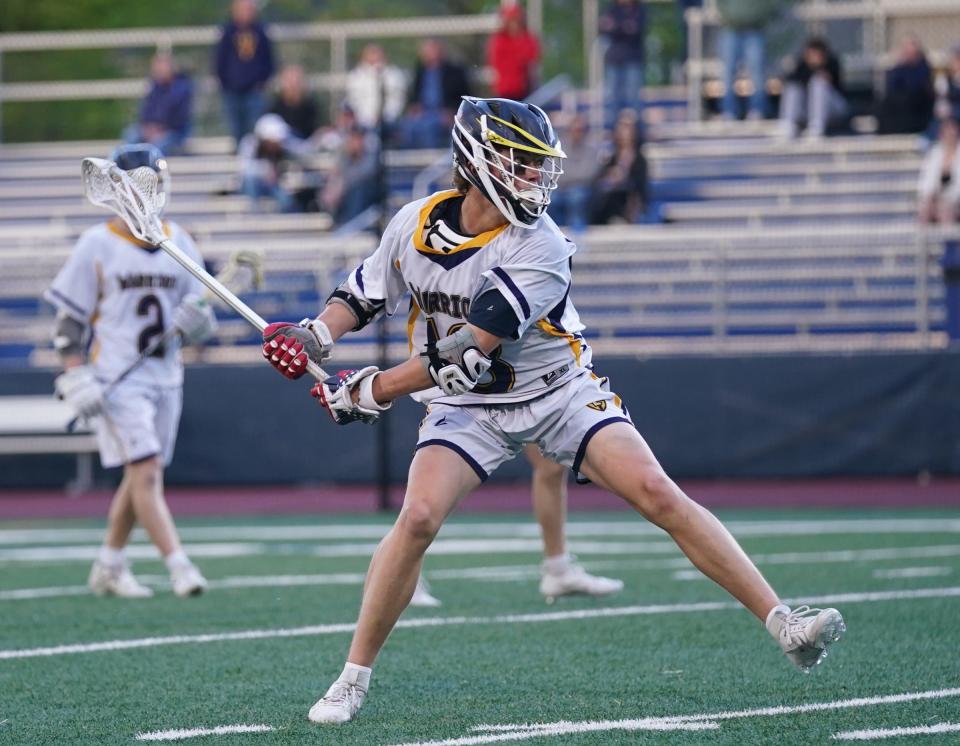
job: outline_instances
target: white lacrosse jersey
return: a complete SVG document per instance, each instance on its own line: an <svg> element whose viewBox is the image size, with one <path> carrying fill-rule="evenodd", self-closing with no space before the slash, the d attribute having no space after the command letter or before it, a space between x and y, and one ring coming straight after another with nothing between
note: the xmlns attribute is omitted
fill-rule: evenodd
<svg viewBox="0 0 960 746"><path fill-rule="evenodd" d="M203 285L162 250L142 243L111 223L101 223L87 230L79 238L70 256L44 295L45 299L59 309L92 329L92 340L88 357L98 379L108 383L129 367L153 341L171 328L174 310L188 293L202 293ZM180 386L184 377L178 341L174 341L148 359L126 379L156 386ZM202 259L189 233L170 221L164 225L167 235L189 256L202 265Z"/></svg>
<svg viewBox="0 0 960 746"><path fill-rule="evenodd" d="M424 351L427 341L448 336L468 321L505 339L502 345L490 354L493 364L473 391L456 397L442 396L438 388L413 395L415 399L460 405L520 402L535 398L589 370L591 353L581 334L584 328L569 296L571 284L571 262L575 247L546 215L532 229L522 229L508 224L474 237L459 233L459 205L464 197L451 189L405 205L390 222L377 250L349 275L344 289L393 315L409 292L408 342L412 354Z"/></svg>

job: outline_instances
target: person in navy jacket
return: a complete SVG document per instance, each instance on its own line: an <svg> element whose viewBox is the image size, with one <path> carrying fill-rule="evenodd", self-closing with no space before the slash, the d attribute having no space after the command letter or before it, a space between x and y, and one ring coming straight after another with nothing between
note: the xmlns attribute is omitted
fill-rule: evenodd
<svg viewBox="0 0 960 746"><path fill-rule="evenodd" d="M257 6L254 0L233 0L231 8L231 19L223 26L221 37L216 47L214 65L216 74L220 82L224 109L231 134L238 144L244 135L252 131L254 125L265 109L263 90L275 70L273 50L265 25L259 20Z"/></svg>

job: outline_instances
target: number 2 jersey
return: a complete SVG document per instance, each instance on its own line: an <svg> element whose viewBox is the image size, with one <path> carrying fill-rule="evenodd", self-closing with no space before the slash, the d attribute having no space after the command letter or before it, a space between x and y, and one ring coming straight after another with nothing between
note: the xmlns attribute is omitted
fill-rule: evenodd
<svg viewBox="0 0 960 746"><path fill-rule="evenodd" d="M90 228L81 235L69 258L45 293L44 298L58 309L91 328L93 336L88 358L98 378L104 381L113 380L135 361L148 346L171 328L173 312L187 294L202 293L203 285L161 249L145 245L111 223L103 223ZM182 384L183 372L179 344L174 341L142 364L127 380L144 382L150 385L175 387ZM202 260L192 238L175 223L165 223L166 234L186 253L202 265Z"/></svg>
<svg viewBox="0 0 960 746"><path fill-rule="evenodd" d="M363 322L382 310L394 315L409 291L408 339L411 353L424 351L427 342L450 335L467 322L503 338L504 343L490 354L492 366L473 391L456 397L441 396L439 389L415 393L414 398L458 405L521 402L536 398L588 370L592 353L580 334L584 327L570 299L571 261L576 246L564 237L550 217L542 217L533 229L521 229L508 224L476 236L463 235L458 219L463 198L457 191L445 191L405 205L389 223L377 251L352 272L340 289L362 300L364 306L353 310Z"/></svg>

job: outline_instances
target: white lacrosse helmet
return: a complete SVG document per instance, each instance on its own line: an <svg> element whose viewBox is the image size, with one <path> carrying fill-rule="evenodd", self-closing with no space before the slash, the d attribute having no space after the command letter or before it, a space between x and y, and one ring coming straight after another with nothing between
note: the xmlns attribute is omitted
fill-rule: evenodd
<svg viewBox="0 0 960 746"><path fill-rule="evenodd" d="M500 98L483 99L465 96L456 115L452 132L454 148L454 163L459 173L487 197L513 226L531 229L549 206L551 193L556 189L562 170L561 161L566 155L546 113L536 105Z"/></svg>
<svg viewBox="0 0 960 746"><path fill-rule="evenodd" d="M146 167L158 174L156 190L162 199L162 210L166 209L169 205L171 195L170 188L170 178L168 164L162 152L154 145L147 143L139 143L122 145L116 148L111 155L110 159L122 170L132 172L139 168Z"/></svg>

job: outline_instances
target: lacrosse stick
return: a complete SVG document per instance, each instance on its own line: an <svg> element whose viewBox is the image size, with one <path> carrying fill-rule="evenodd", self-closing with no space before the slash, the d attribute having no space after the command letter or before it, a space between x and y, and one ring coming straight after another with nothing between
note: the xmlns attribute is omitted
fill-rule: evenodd
<svg viewBox="0 0 960 746"><path fill-rule="evenodd" d="M262 263L262 255L256 251L241 250L231 255L226 266L215 278L237 294L261 287L263 282ZM103 391L103 397L107 398L117 386L139 368L159 350L172 343L179 333L177 326L172 326L162 335L154 338L132 363L111 381L107 385ZM80 417L75 417L67 423L67 432L73 432L79 421ZM203 294L207 301L218 300L208 291Z"/></svg>
<svg viewBox="0 0 960 746"><path fill-rule="evenodd" d="M95 158L84 158L81 165L84 193L91 203L109 209L122 218L134 236L163 250L207 287L209 291L261 332L267 325L266 321L225 286L194 261L164 234L160 217L166 197L158 188L158 174L148 167L139 167L128 172L119 168L112 161ZM316 380L323 380L328 376L315 361L307 360L307 370Z"/></svg>

